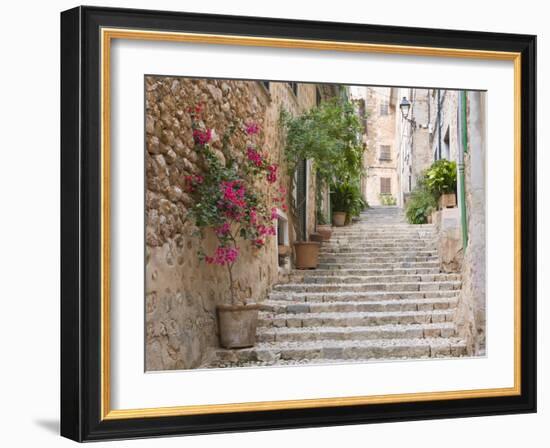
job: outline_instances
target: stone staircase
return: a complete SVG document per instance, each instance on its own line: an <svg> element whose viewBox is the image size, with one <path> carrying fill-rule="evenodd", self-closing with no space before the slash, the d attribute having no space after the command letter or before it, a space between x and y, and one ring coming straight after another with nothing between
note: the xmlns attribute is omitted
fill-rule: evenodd
<svg viewBox="0 0 550 448"><path fill-rule="evenodd" d="M408 225L400 208L394 207L375 207L362 214L359 221L347 227L335 228L331 240L322 244L319 269L308 271L293 271L289 276L289 282L275 285L267 300L262 305L257 333L258 342L254 348L237 350L218 350L213 367L300 364L342 362L363 362L368 360L443 357L455 357L466 355L466 344L458 338L453 320L461 285L460 274L440 273L436 242L435 228L431 225Z"/></svg>

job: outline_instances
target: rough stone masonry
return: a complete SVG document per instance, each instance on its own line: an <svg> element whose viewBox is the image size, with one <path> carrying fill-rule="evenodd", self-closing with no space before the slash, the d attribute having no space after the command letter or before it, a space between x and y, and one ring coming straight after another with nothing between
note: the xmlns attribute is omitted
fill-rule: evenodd
<svg viewBox="0 0 550 448"><path fill-rule="evenodd" d="M208 362L218 344L215 309L217 304L227 302L227 273L220 267L202 264L197 257L199 239L191 234L196 229L185 219L191 198L184 192L184 177L205 170L194 150L190 116L187 109L198 104L204 105L204 126L213 130L213 146L221 157L221 139L230 123L257 122L262 130L260 140L270 152L271 159L281 165L282 142L277 125L281 106L294 113L305 110L315 104L315 85L299 84L296 94L287 83L270 83L269 90L260 82L233 80L218 80L155 76L147 76L145 80L146 110L146 147L145 156L146 178L145 206L146 270L146 335L145 348L146 370L164 370L194 368ZM259 250L243 245L240 249L240 258L234 269L240 296L259 301L264 299L268 289L277 279L277 259L276 242L273 238L265 247ZM246 148L246 135L235 132L228 145L236 150ZM213 251L215 242L212 234L205 242L205 249Z"/></svg>

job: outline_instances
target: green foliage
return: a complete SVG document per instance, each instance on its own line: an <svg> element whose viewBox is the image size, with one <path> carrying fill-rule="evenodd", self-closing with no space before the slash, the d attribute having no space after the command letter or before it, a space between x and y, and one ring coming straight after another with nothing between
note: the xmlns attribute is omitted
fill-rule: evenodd
<svg viewBox="0 0 550 448"><path fill-rule="evenodd" d="M390 194L380 194L380 196L379 196L381 204L385 206L392 206L396 205L396 198L394 197Z"/></svg>
<svg viewBox="0 0 550 448"><path fill-rule="evenodd" d="M366 199L362 194L361 196L362 206L362 210L364 211L368 209L370 207Z"/></svg>
<svg viewBox="0 0 550 448"><path fill-rule="evenodd" d="M359 184L356 182L351 183L347 182L333 186L331 196L332 212L344 212L347 214L346 218L346 222L350 221L352 217L361 215L359 213L368 206L361 193Z"/></svg>
<svg viewBox="0 0 550 448"><path fill-rule="evenodd" d="M329 223L321 209L317 210L316 218L317 222L317 225L324 225L329 224Z"/></svg>
<svg viewBox="0 0 550 448"><path fill-rule="evenodd" d="M435 161L425 173L425 184L429 192L430 192L437 198L445 193L456 193L457 175L456 162L452 161L452 162L442 158L441 160Z"/></svg>
<svg viewBox="0 0 550 448"><path fill-rule="evenodd" d="M319 179L324 184L347 181L359 177L361 171L364 148L360 140L360 134L362 126L352 103L335 98L321 103L320 105L299 116L293 116L285 110L281 110L280 123L286 134L285 157L289 174L293 175L299 162L303 160L312 160Z"/></svg>
<svg viewBox="0 0 550 448"><path fill-rule="evenodd" d="M337 183L350 182L359 178L361 172L364 147L360 139L361 132L363 128L360 120L355 111L353 104L344 98L333 98L298 116L294 116L286 110L281 111L279 120L280 126L286 137L285 152L285 160L290 182L289 192L294 190L295 173L299 163L304 160L310 160L316 173L317 184L318 188ZM296 218L298 208L303 204L297 204L290 194L290 212ZM294 228L299 236L300 228ZM326 221L326 216L320 218ZM296 219L292 222L297 223Z"/></svg>
<svg viewBox="0 0 550 448"><path fill-rule="evenodd" d="M421 185L411 192L411 194L406 207L406 217L410 224L423 224L427 222L427 217L436 209L437 203L433 194Z"/></svg>

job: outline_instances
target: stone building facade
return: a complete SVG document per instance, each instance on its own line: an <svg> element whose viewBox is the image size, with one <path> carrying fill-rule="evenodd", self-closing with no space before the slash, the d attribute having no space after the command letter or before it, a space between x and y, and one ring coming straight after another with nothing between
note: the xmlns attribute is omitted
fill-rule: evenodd
<svg viewBox="0 0 550 448"><path fill-rule="evenodd" d="M397 149L395 143L395 126L396 114L395 103L391 101L392 88L353 86L350 90L351 99L362 103L365 111L365 132L363 138L366 148L363 164L365 174L362 181L363 193L369 205L374 206L383 205L383 197L387 197L390 201L397 198L398 186L396 170L397 158Z"/></svg>
<svg viewBox="0 0 550 448"><path fill-rule="evenodd" d="M303 112L317 104L324 95L324 87L313 84L197 79L157 76L147 76L145 80L146 112L145 161L146 173L145 212L146 267L145 271L146 311L146 335L145 348L146 370L166 370L198 367L208 362L213 350L218 346L216 305L228 302L228 275L222 267L202 263L197 256L200 240L192 234L196 229L186 217L192 199L185 193L184 182L185 175L199 174L205 169L194 150L190 116L187 109L198 104L204 104L204 125L212 130L212 147L221 155L221 139L230 124L236 122L244 123L252 121L259 124L262 148L268 151L270 160L280 165L280 172L285 173L283 152L284 142L278 124L281 107L295 114ZM278 236L259 249L243 244L234 271L238 295L257 301L263 300L271 285L277 281L279 273ZM315 230L315 178L310 169L307 178L307 195L305 219L308 234ZM295 240L292 218L279 209L279 232L285 232L283 243L289 245ZM246 134L237 132L231 137L230 148L246 148ZM212 251L215 246L215 235L207 235L204 243L205 249Z"/></svg>
<svg viewBox="0 0 550 448"><path fill-rule="evenodd" d="M430 130L429 126L430 118L430 91L426 89L400 88L394 88L392 94L392 99L397 112L395 133L397 152L397 173L398 191L397 202L398 206L404 206L408 196L417 184L418 180L426 169L431 165L434 159L430 139ZM404 98L411 102L411 106L407 118L401 113L399 105Z"/></svg>
<svg viewBox="0 0 550 448"><path fill-rule="evenodd" d="M396 121L396 145L398 149L398 163L397 174L399 187L398 205L406 205L407 195L415 188L419 175L436 160L445 159L457 162L457 208L439 210L433 217L440 234L439 252L442 271L462 273L462 288L457 310L456 320L460 334L468 343L468 353L473 354L483 353L485 349L485 316L486 310L485 281L486 277L485 214L486 210L485 197L486 188L485 169L486 150L485 107L485 93L432 89L405 89L401 88L393 98L397 110L404 97L412 104L407 119L400 113Z"/></svg>

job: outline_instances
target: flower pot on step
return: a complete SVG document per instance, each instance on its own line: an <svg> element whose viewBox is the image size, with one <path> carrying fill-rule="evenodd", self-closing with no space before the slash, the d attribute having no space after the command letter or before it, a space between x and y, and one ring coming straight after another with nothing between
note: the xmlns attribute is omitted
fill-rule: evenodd
<svg viewBox="0 0 550 448"><path fill-rule="evenodd" d="M440 196L439 201L439 205L441 209L447 208L451 208L456 207L456 194L454 193L445 193Z"/></svg>
<svg viewBox="0 0 550 448"><path fill-rule="evenodd" d="M218 324L220 343L222 347L230 349L252 347L256 341L256 331L258 320L259 305L255 304L249 304L245 305L217 305Z"/></svg>
<svg viewBox="0 0 550 448"><path fill-rule="evenodd" d="M324 241L326 241L330 240L332 233L332 226L330 225L318 225L316 229L318 233L322 235Z"/></svg>
<svg viewBox="0 0 550 448"><path fill-rule="evenodd" d="M312 241L303 241L294 243L295 255L295 267L298 269L314 269L318 267L318 262L320 243Z"/></svg>
<svg viewBox="0 0 550 448"><path fill-rule="evenodd" d="M337 212L333 212L333 222L334 226L339 227L343 227L346 223L346 218L347 214L346 212L342 212L336 211Z"/></svg>
<svg viewBox="0 0 550 448"><path fill-rule="evenodd" d="M284 245L278 245L278 255L282 257L286 257L290 255L291 251L291 250L290 246Z"/></svg>
<svg viewBox="0 0 550 448"><path fill-rule="evenodd" d="M317 243L322 243L324 240L323 236L320 233L316 232L315 232L310 234L310 241L319 242Z"/></svg>

